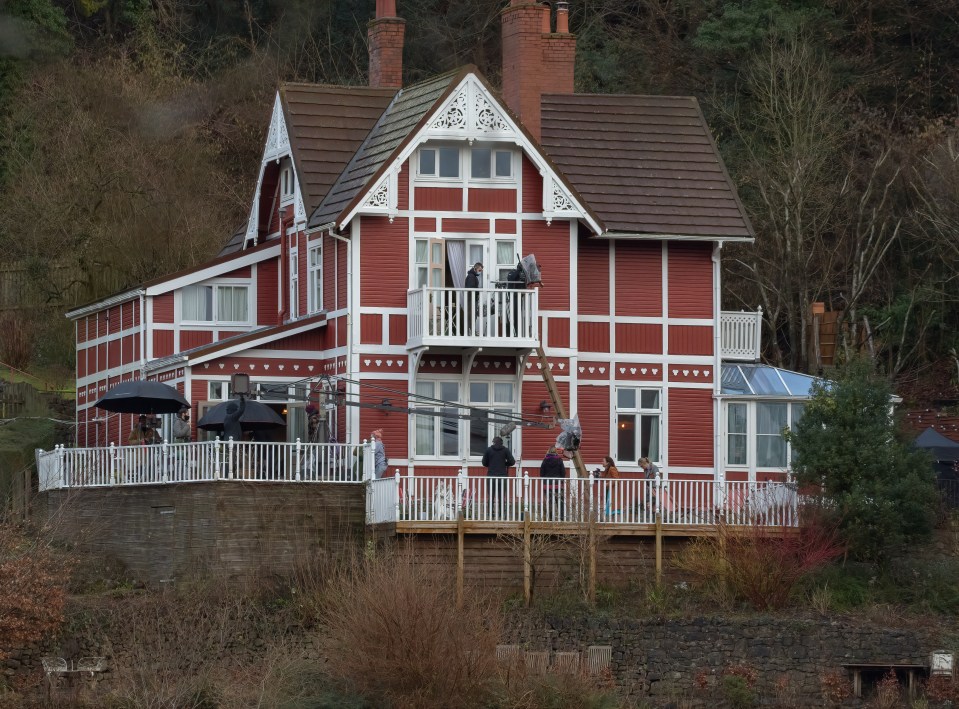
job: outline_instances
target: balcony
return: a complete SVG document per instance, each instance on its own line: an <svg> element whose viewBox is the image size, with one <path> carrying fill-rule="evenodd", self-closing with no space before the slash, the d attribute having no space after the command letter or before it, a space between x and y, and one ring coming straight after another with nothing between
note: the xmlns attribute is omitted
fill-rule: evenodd
<svg viewBox="0 0 959 709"><path fill-rule="evenodd" d="M468 347L501 347L527 349L538 347L538 292L534 290L519 290L492 288L475 289L443 288L420 288L408 292L408 323L407 348L412 349L427 346Z"/></svg>
<svg viewBox="0 0 959 709"><path fill-rule="evenodd" d="M721 359L728 361L759 361L761 350L762 311L760 307L756 312L736 311L722 311L721 316Z"/></svg>

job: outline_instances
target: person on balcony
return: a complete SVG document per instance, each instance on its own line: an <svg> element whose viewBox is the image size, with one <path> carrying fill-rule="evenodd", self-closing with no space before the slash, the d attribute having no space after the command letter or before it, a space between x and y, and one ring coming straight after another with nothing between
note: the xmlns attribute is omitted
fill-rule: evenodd
<svg viewBox="0 0 959 709"><path fill-rule="evenodd" d="M373 443L374 465L374 477L378 479L383 477L388 468L388 459L382 437L383 437L382 429L377 429L371 432L371 439Z"/></svg>
<svg viewBox="0 0 959 709"><path fill-rule="evenodd" d="M156 430L157 424L145 415L141 414L128 437L128 443L132 445L149 445L159 442L159 435Z"/></svg>
<svg viewBox="0 0 959 709"><path fill-rule="evenodd" d="M603 484L605 488L605 515L607 519L617 516L621 514L619 503L617 496L616 484L610 481L617 480L621 477L614 459L610 456L605 456L603 460L603 466L597 472L597 477L603 479Z"/></svg>
<svg viewBox="0 0 959 709"><path fill-rule="evenodd" d="M643 477L651 482L647 485L644 504L642 506L644 510L647 506L654 511L658 508L658 502L656 489L658 480L660 475L660 469L647 457L643 457L638 460L638 464L641 468Z"/></svg>
<svg viewBox="0 0 959 709"><path fill-rule="evenodd" d="M476 262L466 274L465 287L468 288L477 289L481 287L481 279L484 268L483 264L480 262Z"/></svg>
<svg viewBox="0 0 959 709"><path fill-rule="evenodd" d="M487 448L482 459L482 465L487 468L487 475L489 479L490 493L490 501L494 516L502 516L503 508L501 504L506 497L508 469L515 465L515 460L509 449L503 445L503 439L499 436L492 438L492 445Z"/></svg>
<svg viewBox="0 0 959 709"><path fill-rule="evenodd" d="M190 442L192 431L190 421L190 409L184 407L177 415L173 422L172 431L175 443L186 443Z"/></svg>
<svg viewBox="0 0 959 709"><path fill-rule="evenodd" d="M462 314L466 318L467 334L475 334L476 324L477 319L481 314L480 297L479 293L470 294L468 291L472 289L481 289L482 274L484 269L482 262L476 262L466 274L465 283L466 291L462 293Z"/></svg>
<svg viewBox="0 0 959 709"><path fill-rule="evenodd" d="M563 520L565 516L564 491L566 474L565 459L565 449L551 446L540 467L540 477L545 480L544 490L547 520Z"/></svg>

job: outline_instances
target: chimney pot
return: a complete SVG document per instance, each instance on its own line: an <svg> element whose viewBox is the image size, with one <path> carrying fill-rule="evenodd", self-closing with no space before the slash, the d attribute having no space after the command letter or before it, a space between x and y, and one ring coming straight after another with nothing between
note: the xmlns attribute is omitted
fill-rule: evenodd
<svg viewBox="0 0 959 709"><path fill-rule="evenodd" d="M564 0L559 0L556 4L556 10L557 14L556 23L556 33L561 34L569 34L569 26L568 22L569 12L568 2Z"/></svg>

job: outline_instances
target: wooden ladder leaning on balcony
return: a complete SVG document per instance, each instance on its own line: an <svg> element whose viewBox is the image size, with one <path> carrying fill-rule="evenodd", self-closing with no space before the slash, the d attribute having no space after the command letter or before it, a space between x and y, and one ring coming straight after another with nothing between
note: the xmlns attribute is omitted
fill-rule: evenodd
<svg viewBox="0 0 959 709"><path fill-rule="evenodd" d="M542 367L541 371L550 399L558 418L564 419L568 418L566 410L554 379L542 345L537 345L536 352ZM579 450L573 453L572 459L579 477L584 480L588 478L588 473L582 460Z"/></svg>

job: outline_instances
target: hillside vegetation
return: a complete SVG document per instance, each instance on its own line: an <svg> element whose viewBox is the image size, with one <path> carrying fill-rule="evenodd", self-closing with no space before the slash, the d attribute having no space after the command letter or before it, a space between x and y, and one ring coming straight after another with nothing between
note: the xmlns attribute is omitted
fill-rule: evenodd
<svg viewBox="0 0 959 709"><path fill-rule="evenodd" d="M890 375L913 377L934 362L950 361L959 345L955 282L959 272L959 132L956 91L959 86L959 4L954 0L903 3L890 0L757 0L688 2L671 0L572 0L571 28L578 35L577 91L693 95L699 96L756 231L756 245L726 249L725 308L762 306L767 317L766 354L771 361L800 369L808 367L809 306L818 300L842 314L846 354L867 339ZM367 21L373 16L373 0L252 0L242 3L188 3L165 0L8 0L0 11L0 261L28 269L44 318L58 323L62 308L210 258L247 215L274 88L282 80L365 84ZM505 0L399 0L399 13L408 20L404 72L408 83L464 63L474 63L497 85L500 71L499 14ZM70 334L55 326L35 328L35 349L51 359L70 358L70 348L55 345ZM73 281L47 276L67 262Z"/></svg>

